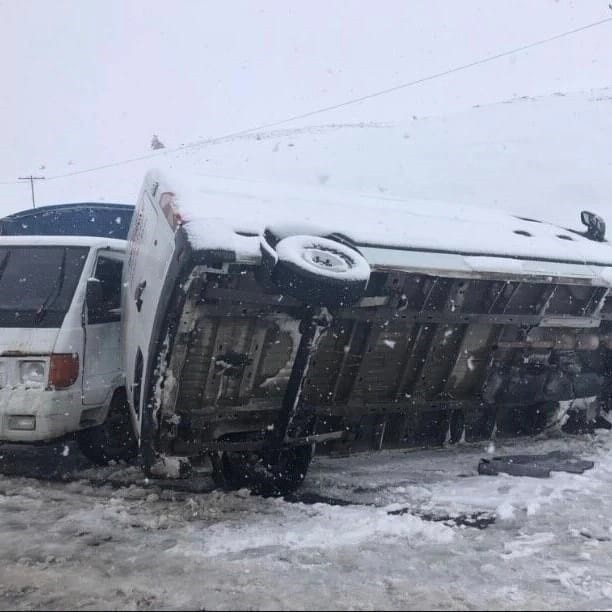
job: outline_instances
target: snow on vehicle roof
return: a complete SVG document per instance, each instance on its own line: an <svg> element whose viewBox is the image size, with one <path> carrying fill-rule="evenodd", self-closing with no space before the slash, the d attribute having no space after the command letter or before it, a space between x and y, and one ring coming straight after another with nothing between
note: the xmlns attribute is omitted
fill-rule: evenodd
<svg viewBox="0 0 612 612"><path fill-rule="evenodd" d="M270 228L280 237L292 234L343 234L360 246L375 248L460 254L467 256L487 256L612 266L612 249L608 243L598 243L566 229L534 219L520 218L500 211L438 201L401 199L389 196L353 193L322 187L275 184L247 180L197 175L178 176L169 184L157 170L150 174L151 180L158 180L177 196L176 204L184 221L187 232L195 248L207 248L213 230L210 217L222 219L226 227L238 232L262 235L265 228ZM580 210L576 210L576 218L578 222Z"/></svg>
<svg viewBox="0 0 612 612"><path fill-rule="evenodd" d="M125 240L107 238L84 236L72 236L62 235L58 236L40 235L25 235L21 236L0 236L0 246L82 246L102 248L107 247L116 250L125 251L127 243Z"/></svg>

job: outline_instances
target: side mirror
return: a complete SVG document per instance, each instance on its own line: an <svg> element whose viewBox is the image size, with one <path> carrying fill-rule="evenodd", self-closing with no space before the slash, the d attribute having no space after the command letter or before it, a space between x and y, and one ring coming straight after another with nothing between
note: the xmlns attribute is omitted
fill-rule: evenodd
<svg viewBox="0 0 612 612"><path fill-rule="evenodd" d="M605 241L606 224L602 217L594 213L587 211L581 211L581 221L586 226L587 230L585 234L587 238L596 241L601 242Z"/></svg>
<svg viewBox="0 0 612 612"><path fill-rule="evenodd" d="M103 294L102 293L102 287L100 281L95 278L91 278L87 281L86 292L86 305L89 313L96 313L100 308L102 301Z"/></svg>

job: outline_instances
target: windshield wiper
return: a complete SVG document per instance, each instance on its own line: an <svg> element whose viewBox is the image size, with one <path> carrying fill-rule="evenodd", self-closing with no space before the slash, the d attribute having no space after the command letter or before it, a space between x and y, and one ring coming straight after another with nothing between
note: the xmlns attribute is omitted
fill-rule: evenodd
<svg viewBox="0 0 612 612"><path fill-rule="evenodd" d="M35 324L40 325L44 319L48 311L48 309L55 301L60 294L64 284L67 253L67 249L64 248L61 262L59 268L59 278L54 290L50 293L37 310L35 314Z"/></svg>

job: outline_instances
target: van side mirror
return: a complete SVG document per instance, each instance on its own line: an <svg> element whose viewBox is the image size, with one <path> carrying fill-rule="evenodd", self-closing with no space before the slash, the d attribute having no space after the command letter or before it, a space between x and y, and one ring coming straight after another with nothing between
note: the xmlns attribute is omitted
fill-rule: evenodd
<svg viewBox="0 0 612 612"><path fill-rule="evenodd" d="M587 211L581 211L581 220L588 230L585 233L586 237L592 240L600 242L605 241L606 224L602 217L594 213Z"/></svg>
<svg viewBox="0 0 612 612"><path fill-rule="evenodd" d="M95 278L91 278L87 281L86 290L86 305L89 313L97 313L102 305L102 300L103 296L101 282Z"/></svg>

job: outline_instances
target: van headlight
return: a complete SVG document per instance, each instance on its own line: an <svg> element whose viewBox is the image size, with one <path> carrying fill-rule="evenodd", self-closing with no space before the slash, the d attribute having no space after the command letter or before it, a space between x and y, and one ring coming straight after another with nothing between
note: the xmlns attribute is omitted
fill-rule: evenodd
<svg viewBox="0 0 612 612"><path fill-rule="evenodd" d="M20 364L20 380L22 384L30 384L38 386L45 386L47 381L45 375L45 361L22 361Z"/></svg>

